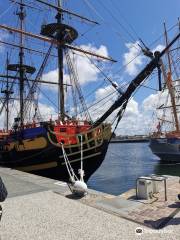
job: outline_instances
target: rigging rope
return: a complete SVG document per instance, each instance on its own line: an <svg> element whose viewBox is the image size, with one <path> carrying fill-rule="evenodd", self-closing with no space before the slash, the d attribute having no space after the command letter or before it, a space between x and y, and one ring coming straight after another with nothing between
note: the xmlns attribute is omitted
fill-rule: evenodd
<svg viewBox="0 0 180 240"><path fill-rule="evenodd" d="M132 62L139 56L142 54L142 51L140 52L131 60L127 63L123 65L120 69L114 72L114 74L120 73L120 72ZM151 43L149 45L150 47L154 45L156 43L165 36L163 35L165 34L161 34L160 36ZM172 27L167 30L167 33L174 29L177 25L178 24L174 24Z"/></svg>
<svg viewBox="0 0 180 240"><path fill-rule="evenodd" d="M33 100L34 96L34 94L36 91L38 85L38 81L41 77L43 73L44 69L50 54L53 46L53 44L52 42L45 57L38 72L34 81L32 84L28 94L25 100L25 103L24 112L27 112L28 107L29 103ZM37 105L36 107L38 107Z"/></svg>
<svg viewBox="0 0 180 240"><path fill-rule="evenodd" d="M119 123L123 116L124 112L125 112L128 101L128 100L125 102L124 103L117 114L114 121L115 121L117 117L117 121L113 131L109 140L109 142L110 142L116 130Z"/></svg>
<svg viewBox="0 0 180 240"><path fill-rule="evenodd" d="M118 35L123 42L123 43L128 41L127 40L120 32L119 32L111 25L113 24L111 24L105 20L103 16L96 10L88 0L84 0L84 1L87 5L96 15L97 16L101 19L105 26L107 26L108 24L109 29L110 27L112 31ZM114 18L114 16L111 12L110 16ZM98 0L97 3L99 3ZM108 11L107 8L106 11ZM103 5L102 2L101 4ZM127 31L126 29L125 31ZM124 26L123 27L124 29Z"/></svg>
<svg viewBox="0 0 180 240"><path fill-rule="evenodd" d="M108 80L111 84L114 89L120 94L122 94L122 91L121 90L116 83L113 82L111 78L107 76L97 64L95 64L95 63L85 52L84 54L90 62L90 63L96 67L106 80ZM79 47L82 51L83 49Z"/></svg>
<svg viewBox="0 0 180 240"><path fill-rule="evenodd" d="M0 14L0 18L1 18L14 6L17 2L17 0L14 0L12 4L2 13Z"/></svg>
<svg viewBox="0 0 180 240"><path fill-rule="evenodd" d="M3 103L0 110L0 116L4 108L6 103L6 98L3 102ZM12 91L13 90L14 82L16 81L13 80L12 82L9 90ZM18 73L16 73L15 77L16 77Z"/></svg>
<svg viewBox="0 0 180 240"><path fill-rule="evenodd" d="M68 52L66 48L65 52L65 56L66 56L67 63L69 70L72 75L72 79L73 79L76 90L79 96L80 101L85 115L86 119L91 121L91 117L88 111L88 109L85 102L82 92L79 82L78 76L76 72L75 71L74 67L71 60L69 52Z"/></svg>
<svg viewBox="0 0 180 240"><path fill-rule="evenodd" d="M111 10L105 6L107 5L103 4L104 3L100 0L97 2L100 3L103 7L115 21L127 34L133 41L137 41L136 40L133 36L123 25L119 20L112 12L113 11L109 11Z"/></svg>
<svg viewBox="0 0 180 240"><path fill-rule="evenodd" d="M121 10L119 6L116 2L115 0L112 5L112 8L113 6L116 12L117 10L118 15L122 15L121 16L127 24L128 26L129 24L129 26L134 33L138 39L140 38L133 26L129 23L131 22L128 22L127 18L123 15Z"/></svg>

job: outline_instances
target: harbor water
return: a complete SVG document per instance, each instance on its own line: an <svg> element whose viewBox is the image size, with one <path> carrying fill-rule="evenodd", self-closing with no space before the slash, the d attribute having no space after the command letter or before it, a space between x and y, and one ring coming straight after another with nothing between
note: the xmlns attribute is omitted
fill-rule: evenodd
<svg viewBox="0 0 180 240"><path fill-rule="evenodd" d="M140 176L152 174L169 175L180 176L180 164L161 163L158 157L153 155L149 147L149 143L110 143L107 154L105 159L101 166L91 177L88 182L88 186L93 189L111 194L118 195L130 189L135 187L136 179Z"/></svg>

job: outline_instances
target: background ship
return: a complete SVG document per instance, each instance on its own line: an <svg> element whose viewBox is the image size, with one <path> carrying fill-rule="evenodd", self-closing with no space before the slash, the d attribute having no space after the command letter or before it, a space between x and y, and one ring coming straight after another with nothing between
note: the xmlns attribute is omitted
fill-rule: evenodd
<svg viewBox="0 0 180 240"><path fill-rule="evenodd" d="M161 67L164 79L164 83L163 88L161 92L157 110L158 122L157 127L157 131L152 134L150 141L150 147L153 153L159 157L163 161L176 162L180 162L180 133L179 116L180 110L179 108L180 104L179 99L180 101L179 88L180 75L179 68L180 70L179 61L179 40L173 48L169 48L166 55L166 60L164 57L161 64ZM166 46L168 43L168 38L165 24L164 23L165 33L165 38ZM179 30L179 23L178 28Z"/></svg>
<svg viewBox="0 0 180 240"><path fill-rule="evenodd" d="M99 115L95 116L95 120L91 119L91 114L83 96L81 87L75 65L75 53L80 53L85 55L94 66L102 72L102 70L98 64L100 59L106 61L115 62L111 57L103 56L71 44L78 36L77 30L73 27L64 23L64 15L67 14L74 17L93 24L97 24L97 22L88 19L68 10L62 8L59 0L57 5L40 0L35 1L45 6L49 6L50 12L56 11L55 18L55 22L42 25L41 31L41 35L27 31L24 27L26 14L24 9L34 8L34 6L26 4L23 0L14 3L18 4L18 10L16 14L19 18L20 28L0 24L0 29L18 35L18 41L7 42L1 41L9 50L6 62L5 74L0 75L2 84L0 113L5 114L6 124L6 129L1 129L0 154L1 152L0 165L3 166L40 174L44 176L48 176L65 181L69 181L69 175L67 171L62 148L62 143L76 176L80 167L81 153L81 145L83 150L83 162L85 174L85 182L96 171L103 161L112 135L118 124L134 91L138 89L143 81L151 74L154 69L159 68L159 62L162 56L166 53L167 49L176 42L180 35L179 33L166 47L162 52L157 52L151 55L151 60L147 66L134 78L126 88L122 90L116 83L103 72L103 76L111 85L117 93L116 98L110 107L99 118ZM39 89L43 84L56 85L58 90L58 104L56 117L45 117L41 115L39 98L43 92ZM43 74L47 66L52 61L51 57L56 57L58 64L58 82L44 81ZM26 57L29 52L43 55L37 71L35 66L30 65ZM47 43L45 50L33 49L26 45L26 40L29 38ZM107 119L114 111L116 114L111 124L107 123ZM12 62L12 52L12 48L18 50L18 54L13 53L13 57L16 55L16 62ZM50 99L46 96L51 103L56 97L51 95ZM68 113L67 108L67 102L72 105ZM89 56L99 59L95 63ZM11 125L11 118L14 114L14 121ZM112 133L111 126L114 122L114 128ZM14 108L18 109L17 114L14 113ZM54 48L58 51L56 53L52 52Z"/></svg>

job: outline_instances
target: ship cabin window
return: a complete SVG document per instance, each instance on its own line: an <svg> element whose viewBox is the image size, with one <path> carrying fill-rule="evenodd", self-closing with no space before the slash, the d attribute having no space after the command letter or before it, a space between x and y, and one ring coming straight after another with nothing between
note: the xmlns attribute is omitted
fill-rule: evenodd
<svg viewBox="0 0 180 240"><path fill-rule="evenodd" d="M60 128L60 132L66 132L67 129L65 128Z"/></svg>

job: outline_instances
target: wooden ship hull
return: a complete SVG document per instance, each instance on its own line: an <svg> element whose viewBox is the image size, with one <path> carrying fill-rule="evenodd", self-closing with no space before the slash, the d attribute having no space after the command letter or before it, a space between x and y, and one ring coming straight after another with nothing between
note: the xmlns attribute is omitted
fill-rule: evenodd
<svg viewBox="0 0 180 240"><path fill-rule="evenodd" d="M0 141L1 152L0 165L6 167L41 175L64 181L69 181L69 177L61 147L59 141L64 142L64 148L65 150L71 165L76 175L78 175L78 170L80 169L81 153L81 149L80 134L83 136L83 162L85 174L84 178L86 182L90 177L99 167L105 158L111 133L111 129L110 125L102 125L93 129L90 129L85 132L79 134L70 134L55 132L51 129L47 130L47 127L38 127L30 129L25 129L23 133L25 138L16 140L12 138L18 135L10 134L7 138ZM59 126L58 129L68 129L67 125L65 126ZM78 128L70 126L71 131Z"/></svg>

